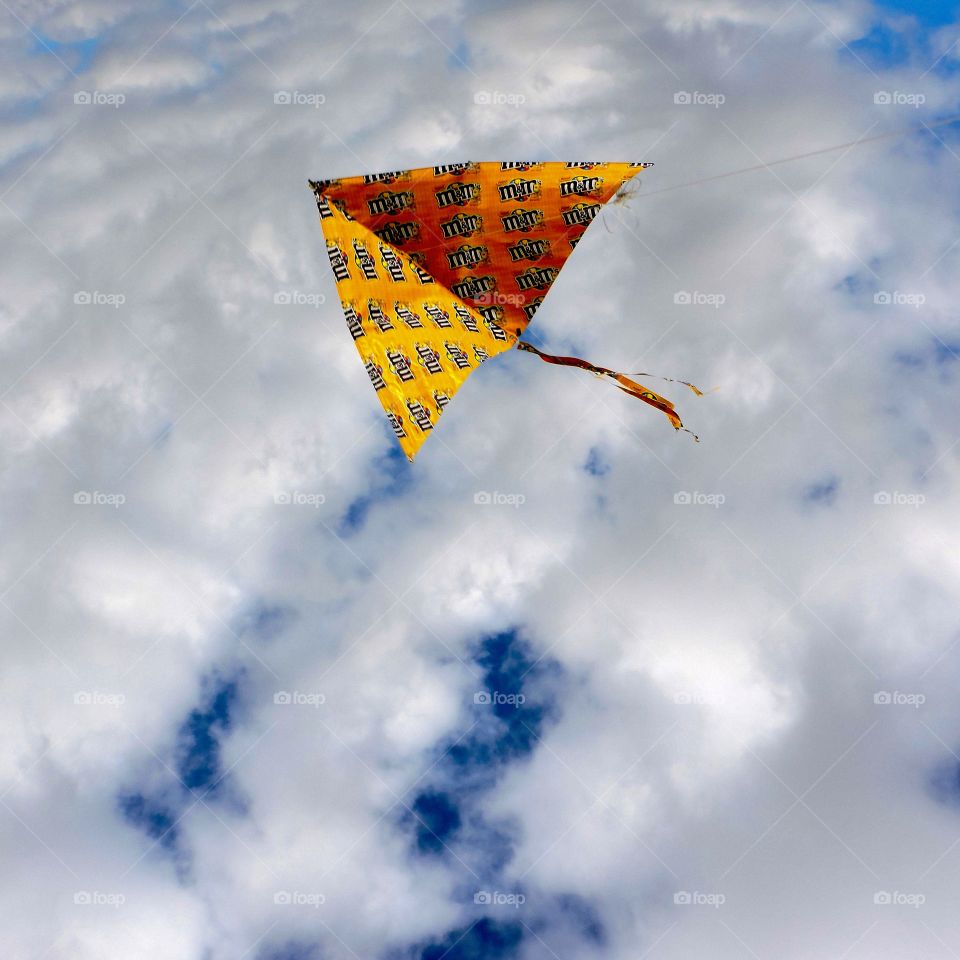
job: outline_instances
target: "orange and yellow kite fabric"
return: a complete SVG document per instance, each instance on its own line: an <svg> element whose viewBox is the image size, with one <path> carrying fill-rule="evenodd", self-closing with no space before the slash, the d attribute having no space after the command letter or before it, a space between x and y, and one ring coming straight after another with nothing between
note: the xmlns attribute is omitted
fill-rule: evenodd
<svg viewBox="0 0 960 960"><path fill-rule="evenodd" d="M663 411L678 430L682 426L673 404L622 374L573 358L547 355L519 339L576 244L605 202L649 163L478 162L309 182L317 200L322 229L348 328L397 439L411 461L464 380L486 360L517 345L549 362L580 367L611 380L621 389Z"/></svg>

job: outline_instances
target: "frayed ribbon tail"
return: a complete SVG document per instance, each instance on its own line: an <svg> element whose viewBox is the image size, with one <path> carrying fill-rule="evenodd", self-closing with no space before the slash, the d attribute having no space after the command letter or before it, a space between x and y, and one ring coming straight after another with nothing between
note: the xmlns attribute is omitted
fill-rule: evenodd
<svg viewBox="0 0 960 960"><path fill-rule="evenodd" d="M545 353L528 343L518 339L517 346L519 350L532 353L548 363L579 368L611 381L624 392L661 411L665 415L676 430L687 432L699 443L699 437L684 426L671 401L655 393L626 375L604 367L598 366L577 357L559 356ZM685 381L676 381L688 386L698 396L704 395L697 387Z"/></svg>

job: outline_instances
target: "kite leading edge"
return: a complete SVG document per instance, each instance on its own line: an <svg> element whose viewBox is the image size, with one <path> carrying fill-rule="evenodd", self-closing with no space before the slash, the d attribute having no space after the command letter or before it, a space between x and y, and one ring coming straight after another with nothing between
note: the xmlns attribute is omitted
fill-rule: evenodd
<svg viewBox="0 0 960 960"><path fill-rule="evenodd" d="M578 367L610 380L623 391L664 412L676 430L685 429L671 402L624 375L577 358L548 355L519 339L572 251L605 202L649 163L478 162L456 164L308 183L316 196L327 251L348 326L363 363L399 443L411 461L460 386L487 359L516 346L550 363Z"/></svg>

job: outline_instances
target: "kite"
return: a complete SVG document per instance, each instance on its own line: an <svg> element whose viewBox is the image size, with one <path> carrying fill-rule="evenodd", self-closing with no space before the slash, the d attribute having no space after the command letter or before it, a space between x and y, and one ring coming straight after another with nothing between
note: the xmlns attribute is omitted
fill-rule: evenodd
<svg viewBox="0 0 960 960"><path fill-rule="evenodd" d="M514 347L554 364L578 367L610 381L627 393L662 411L676 430L685 429L671 402L625 375L578 358L548 355L520 338L570 254L603 205L649 163L475 162L308 182L316 198L327 251L349 331L390 424L405 454L411 461L466 378L486 360Z"/></svg>

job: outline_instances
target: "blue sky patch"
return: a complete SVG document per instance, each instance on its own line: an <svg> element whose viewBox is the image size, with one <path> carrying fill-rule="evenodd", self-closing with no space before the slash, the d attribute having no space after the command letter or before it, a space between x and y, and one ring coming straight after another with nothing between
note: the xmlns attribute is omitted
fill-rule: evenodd
<svg viewBox="0 0 960 960"><path fill-rule="evenodd" d="M584 468L587 473L593 476L604 476L609 473L611 468L609 462L604 454L598 446L593 446L590 450Z"/></svg>
<svg viewBox="0 0 960 960"><path fill-rule="evenodd" d="M878 0L875 6L877 17L866 34L841 49L841 57L862 71L863 63L873 70L886 70L903 66L909 63L912 57L919 57L923 63L922 70L932 66L939 56L933 43L933 33L946 25L956 23L960 10L957 3L934 0ZM948 55L935 64L934 70L939 73L949 73L954 69L953 58ZM913 24L907 25L904 18L912 18Z"/></svg>
<svg viewBox="0 0 960 960"><path fill-rule="evenodd" d="M237 682L220 682L214 689L205 707L193 710L181 728L178 740L180 744L177 771L184 785L191 791L215 792L219 787L223 774L220 761L220 738L231 727L231 712L237 696Z"/></svg>
<svg viewBox="0 0 960 960"><path fill-rule="evenodd" d="M420 794L413 803L412 808L416 822L417 847L421 852L439 854L445 849L448 842L452 841L461 824L461 817L457 804L450 795L444 792L435 792L427 791Z"/></svg>
<svg viewBox="0 0 960 960"><path fill-rule="evenodd" d="M395 439L387 421L384 419L383 430L389 432L390 439L383 454L376 459L375 468L382 474L373 481L371 492L358 497L349 503L337 526L337 534L345 539L358 532L363 528L371 508L400 497L412 486L414 475L410 463Z"/></svg>
<svg viewBox="0 0 960 960"><path fill-rule="evenodd" d="M472 61L471 52L468 44L465 40L461 40L456 46L448 58L448 66L455 70L470 70L472 66Z"/></svg>
<svg viewBox="0 0 960 960"><path fill-rule="evenodd" d="M893 357L894 361L898 366L909 369L922 369L926 364L922 355L904 350L899 350L894 353Z"/></svg>
<svg viewBox="0 0 960 960"><path fill-rule="evenodd" d="M877 69L894 67L904 64L909 60L911 45L904 34L885 23L876 23L866 35L848 44L849 51L843 50L846 58L855 62L857 57L869 66Z"/></svg>
<svg viewBox="0 0 960 960"><path fill-rule="evenodd" d="M243 631L252 631L257 640L266 641L273 641L296 617L296 610L278 605L261 604L255 607L242 625Z"/></svg>
<svg viewBox="0 0 960 960"><path fill-rule="evenodd" d="M833 288L851 295L857 295L863 292L867 285L864 278L857 274L850 274L841 279L841 281Z"/></svg>
<svg viewBox="0 0 960 960"><path fill-rule="evenodd" d="M935 28L956 22L960 13L960 5L952 0L875 0L877 7L897 14L913 16L924 28Z"/></svg>
<svg viewBox="0 0 960 960"><path fill-rule="evenodd" d="M934 358L938 364L946 364L955 362L960 360L960 342L953 342L937 339L934 344Z"/></svg>
<svg viewBox="0 0 960 960"><path fill-rule="evenodd" d="M929 786L934 797L939 803L960 808L960 763L952 759L943 762L934 771L930 779Z"/></svg>
<svg viewBox="0 0 960 960"><path fill-rule="evenodd" d="M219 680L211 685L202 706L192 710L178 731L174 765L178 779L175 783L168 769L161 768L161 776L168 780L166 788L148 789L142 786L122 792L117 797L118 808L126 821L143 832L166 850L175 851L180 840L176 824L183 811L183 806L188 794L184 791L196 791L202 796L217 796L224 776L220 759L220 740L231 727L238 691L238 681Z"/></svg>
<svg viewBox="0 0 960 960"><path fill-rule="evenodd" d="M81 74L90 69L101 40L96 37L92 37L77 41L58 41L35 30L35 33L26 35L32 44L30 51L31 55L39 57L47 56L55 61L58 59L70 67L75 74Z"/></svg>
<svg viewBox="0 0 960 960"><path fill-rule="evenodd" d="M471 733L452 736L449 742L438 745L438 751L446 755L438 765L439 772L455 781L460 789L486 789L493 784L500 768L531 753L545 725L556 709L546 682L559 680L561 670L556 662L548 659L537 661L518 631L514 629L485 637L474 651L473 660L484 670L473 696Z"/></svg>
<svg viewBox="0 0 960 960"><path fill-rule="evenodd" d="M528 646L516 629L485 637L474 650L473 659L483 670L481 681L469 695L473 701L462 731L437 744L430 779L408 803L399 820L397 827L412 834L415 851L421 855L443 856L450 848L457 854L451 865L471 864L464 879L472 895L479 875L494 879L513 856L513 839L504 825L486 822L479 808L483 796L494 787L504 767L531 753L553 708L552 695L541 687L543 679L554 679L559 671L552 661L536 663Z"/></svg>
<svg viewBox="0 0 960 960"><path fill-rule="evenodd" d="M338 534L343 537L347 537L361 529L366 519L369 510L375 501L372 496L363 496L356 499L349 504L345 513L338 526Z"/></svg>
<svg viewBox="0 0 960 960"><path fill-rule="evenodd" d="M582 897L572 894L568 894L557 897L557 906L567 919L571 921L583 938L597 946L603 946L606 941L606 933L598 913L588 901Z"/></svg>
<svg viewBox="0 0 960 960"><path fill-rule="evenodd" d="M483 686L491 701L487 707L502 723L493 745L494 756L505 763L530 753L541 733L548 711L548 704L534 702L526 692L526 685L546 670L555 671L559 669L555 663L539 664L532 659L526 643L521 640L517 632L513 630L485 638L475 661L484 669Z"/></svg>
<svg viewBox="0 0 960 960"><path fill-rule="evenodd" d="M929 337L923 345L913 350L901 349L896 351L893 355L894 362L903 369L921 371L932 363L937 367L944 368L960 361L960 341L938 337Z"/></svg>
<svg viewBox="0 0 960 960"><path fill-rule="evenodd" d="M177 817L171 809L139 792L122 793L118 798L118 807L127 822L139 829L152 839L158 841L161 847L171 851L177 846L178 836L176 825Z"/></svg>
<svg viewBox="0 0 960 960"><path fill-rule="evenodd" d="M832 476L806 486L803 496L805 502L829 506L833 505L836 500L840 485L839 477Z"/></svg>
<svg viewBox="0 0 960 960"><path fill-rule="evenodd" d="M423 947L419 955L421 960L502 960L507 960L517 955L523 938L523 928L517 923L506 922L501 923L488 917L484 917L465 928L452 930L440 940Z"/></svg>
<svg viewBox="0 0 960 960"><path fill-rule="evenodd" d="M517 629L486 636L474 648L473 661L484 670L480 682L469 695L473 701L463 731L438 744L430 779L404 812L397 826L413 835L416 853L422 855L443 856L452 851L447 865L461 874L457 897L465 904L472 903L474 894L486 884L491 889L506 889L500 878L513 856L514 842L512 824L488 822L480 809L484 796L496 786L497 779L507 765L520 761L533 751L544 726L554 712L555 695L549 684L560 677L559 667L551 660L538 661ZM463 955L496 956L481 953ZM480 950L477 942L470 949Z"/></svg>
<svg viewBox="0 0 960 960"><path fill-rule="evenodd" d="M319 946L315 944L305 944L294 942L289 942L279 946L272 946L257 953L257 960L320 960L321 954Z"/></svg>

